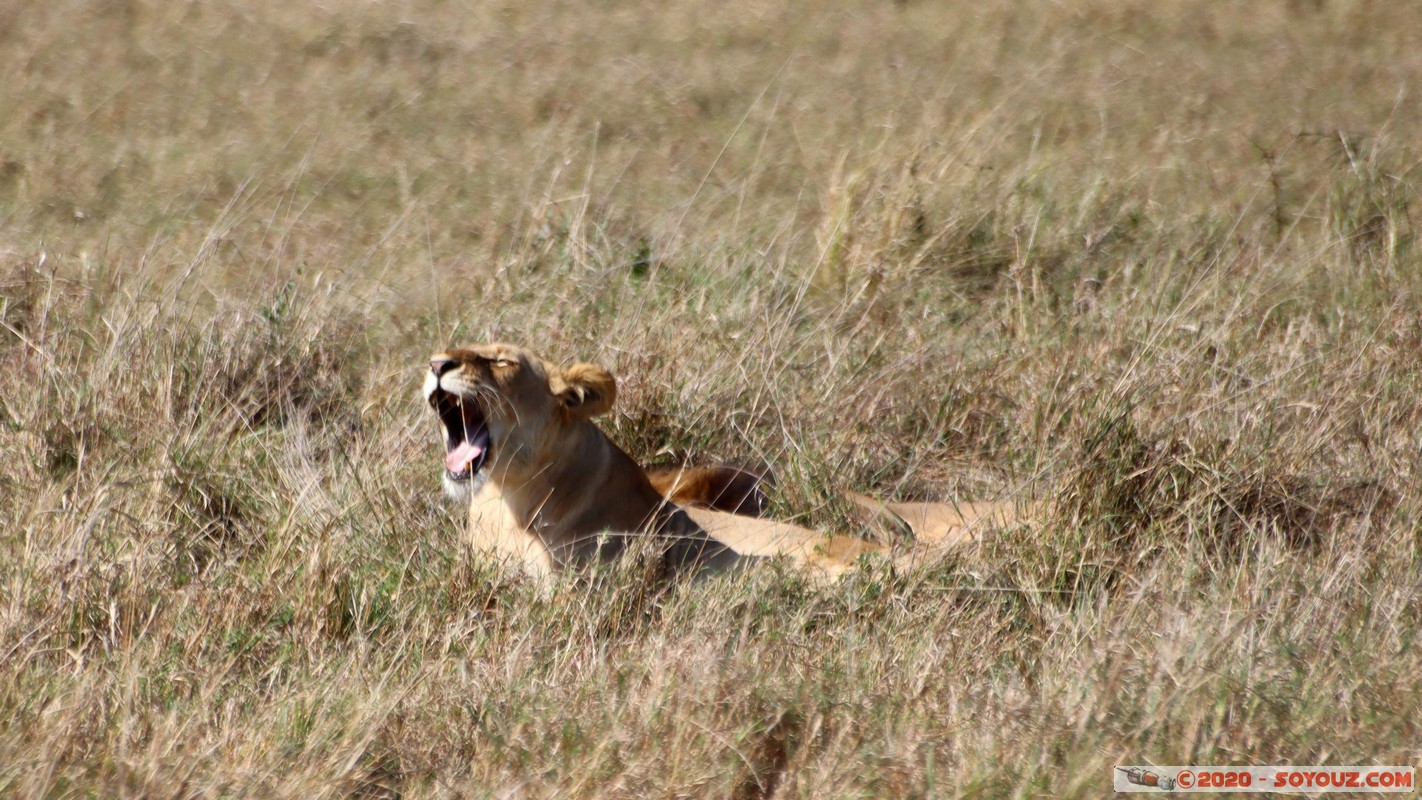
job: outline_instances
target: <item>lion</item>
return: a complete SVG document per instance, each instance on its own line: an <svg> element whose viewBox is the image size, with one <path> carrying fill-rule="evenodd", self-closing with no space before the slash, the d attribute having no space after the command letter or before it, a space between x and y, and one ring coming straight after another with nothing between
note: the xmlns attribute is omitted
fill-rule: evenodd
<svg viewBox="0 0 1422 800"><path fill-rule="evenodd" d="M668 571L702 574L774 557L784 557L823 576L838 576L864 554L885 551L881 545L847 537L828 537L800 526L718 510L726 501L726 487L737 483L724 472L662 473L660 490L637 463L606 436L591 420L611 410L616 398L616 379L596 365L578 363L564 369L548 363L528 350L510 344L484 344L438 353L431 357L425 381L425 398L442 423L446 447L444 485L447 495L470 506L470 536L477 549L510 558L535 575L545 576L572 565L618 557L635 544L649 547ZM667 497L692 496L708 502L679 505Z"/></svg>

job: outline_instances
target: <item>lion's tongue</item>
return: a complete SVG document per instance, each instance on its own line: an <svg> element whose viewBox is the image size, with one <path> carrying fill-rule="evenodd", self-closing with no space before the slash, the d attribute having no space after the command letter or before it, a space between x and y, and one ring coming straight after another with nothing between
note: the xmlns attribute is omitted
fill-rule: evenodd
<svg viewBox="0 0 1422 800"><path fill-rule="evenodd" d="M482 455L486 449L483 443L477 444L465 440L448 453L446 459L446 467L450 472L457 473L465 471L470 463Z"/></svg>

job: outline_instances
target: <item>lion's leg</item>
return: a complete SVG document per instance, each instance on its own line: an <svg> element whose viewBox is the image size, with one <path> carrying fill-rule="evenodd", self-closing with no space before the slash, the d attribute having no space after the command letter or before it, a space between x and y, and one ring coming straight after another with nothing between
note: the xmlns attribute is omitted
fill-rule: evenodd
<svg viewBox="0 0 1422 800"><path fill-rule="evenodd" d="M967 503L921 502L889 503L889 507L913 528L917 540L930 543L955 544L977 540L985 530L1029 522L1039 514L1043 504L1036 501Z"/></svg>
<svg viewBox="0 0 1422 800"><path fill-rule="evenodd" d="M782 557L804 568L817 577L837 577L854 564L860 555L886 552L884 548L874 543L848 537L826 535L794 524L758 519L698 508L687 508L683 511L711 538L731 549L743 559L765 559Z"/></svg>
<svg viewBox="0 0 1422 800"><path fill-rule="evenodd" d="M974 541L985 528L1001 527L1029 521L1039 514L1043 505L1040 501L956 503L942 502L884 502L856 492L846 492L845 496L854 504L862 522L873 531L899 539L905 538L924 543L955 544Z"/></svg>

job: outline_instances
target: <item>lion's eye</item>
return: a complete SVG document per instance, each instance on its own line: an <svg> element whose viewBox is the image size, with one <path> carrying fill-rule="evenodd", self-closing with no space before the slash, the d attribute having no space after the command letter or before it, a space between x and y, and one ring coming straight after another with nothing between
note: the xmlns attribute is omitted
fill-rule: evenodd
<svg viewBox="0 0 1422 800"><path fill-rule="evenodd" d="M491 362L493 367L506 368L516 365L514 361L506 359L495 359Z"/></svg>

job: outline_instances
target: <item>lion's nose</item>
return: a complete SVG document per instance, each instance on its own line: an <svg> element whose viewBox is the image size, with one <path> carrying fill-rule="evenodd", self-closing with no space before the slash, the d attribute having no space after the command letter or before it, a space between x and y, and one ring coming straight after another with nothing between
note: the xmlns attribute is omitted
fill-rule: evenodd
<svg viewBox="0 0 1422 800"><path fill-rule="evenodd" d="M436 377L441 376L452 369L456 366L455 360L447 356L437 356L430 359L429 363L431 371Z"/></svg>

